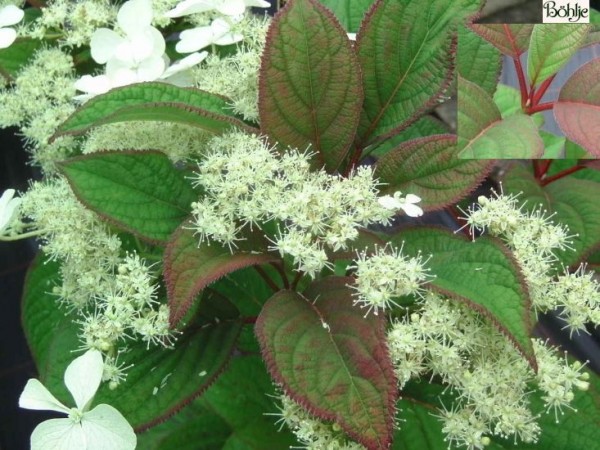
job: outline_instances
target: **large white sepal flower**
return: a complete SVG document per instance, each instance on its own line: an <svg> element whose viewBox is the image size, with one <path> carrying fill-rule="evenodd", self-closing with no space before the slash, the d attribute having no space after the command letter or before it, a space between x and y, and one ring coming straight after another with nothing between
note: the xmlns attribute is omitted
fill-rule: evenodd
<svg viewBox="0 0 600 450"><path fill-rule="evenodd" d="M423 210L415 204L420 202L421 198L413 194L409 194L403 198L400 191L396 191L393 196L386 195L378 199L379 204L383 207L389 210L403 210L409 217L419 217L423 215Z"/></svg>
<svg viewBox="0 0 600 450"><path fill-rule="evenodd" d="M15 193L15 189L7 189L0 198L0 236L5 231L16 216L17 215L19 206L21 202L21 198L14 198Z"/></svg>
<svg viewBox="0 0 600 450"><path fill-rule="evenodd" d="M14 5L7 5L0 9L0 49L9 47L15 40L17 36L17 32L12 28L7 28L20 22L24 16L24 11Z"/></svg>
<svg viewBox="0 0 600 450"><path fill-rule="evenodd" d="M191 29L181 32L179 41L176 46L177 53L188 53L197 51L213 44L218 45L230 45L243 40L243 35L231 31L231 25L227 20L220 18L216 18L210 25Z"/></svg>
<svg viewBox="0 0 600 450"><path fill-rule="evenodd" d="M26 409L55 411L67 414L68 418L47 420L36 427L31 437L31 450L134 450L138 441L132 428L123 416L114 408L103 403L90 410L90 405L101 381L104 365L101 353L96 350L89 350L83 355L77 358L67 367L64 377L65 384L75 400L76 408L69 408L59 401L36 379L29 379L19 400L19 406Z"/></svg>
<svg viewBox="0 0 600 450"><path fill-rule="evenodd" d="M231 16L237 16L243 14L247 7L257 7L266 8L270 7L270 3L263 0L184 0L178 4L175 8L169 11L164 16L174 18L192 14L215 10L224 15Z"/></svg>

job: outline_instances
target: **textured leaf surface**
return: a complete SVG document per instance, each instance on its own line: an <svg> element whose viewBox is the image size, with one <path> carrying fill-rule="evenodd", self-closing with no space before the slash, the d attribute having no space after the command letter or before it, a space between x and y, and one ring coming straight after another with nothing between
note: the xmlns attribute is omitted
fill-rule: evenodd
<svg viewBox="0 0 600 450"><path fill-rule="evenodd" d="M201 128L214 133L221 133L234 126L254 131L234 116L227 100L223 97L193 88L181 88L166 83L152 82L145 82L114 89L105 94L95 97L87 102L65 121L58 129L55 136L67 134L80 135L93 127L110 123L129 121L167 121L183 123L192 126Z"/></svg>
<svg viewBox="0 0 600 450"><path fill-rule="evenodd" d="M528 77L531 85L535 86L556 73L562 68L577 51L584 41L589 29L589 25L581 24L539 24L534 26L531 36L528 57Z"/></svg>
<svg viewBox="0 0 600 450"><path fill-rule="evenodd" d="M227 274L236 270L253 265L257 265L279 260L277 255L246 252L240 251L232 254L230 250L216 242L205 243L200 244L192 229L187 229L191 226L186 222L172 236L167 246L164 256L164 268L170 311L170 321L171 327L176 327L189 309L197 295L207 286Z"/></svg>
<svg viewBox="0 0 600 450"><path fill-rule="evenodd" d="M143 429L163 420L206 389L220 373L233 350L241 325L240 321L232 320L216 322L212 316L203 315L201 310L197 323L179 336L174 350L166 350L160 346L152 346L148 350L145 343L129 344L129 351L121 355L118 361L126 366L134 365L127 370L127 379L113 392L104 383L95 397L94 404L107 403L119 410L135 429ZM57 265L39 256L29 272L26 291L23 300L23 325L42 383L66 405L73 405L73 399L64 386L63 378L66 367L78 355L71 353L82 347L77 337L80 326L73 315L65 315L51 291L58 281Z"/></svg>
<svg viewBox="0 0 600 450"><path fill-rule="evenodd" d="M480 183L490 170L491 164L487 161L481 161L461 160L457 158L456 137L449 135L440 135L405 142L397 148L380 158L376 166L375 175L381 182L386 183L383 192L390 193L399 190L405 193L413 193L422 198L422 205L426 210L430 210L443 207L456 201L470 192Z"/></svg>
<svg viewBox="0 0 600 450"><path fill-rule="evenodd" d="M561 158L565 147L565 137L556 135L542 130L540 130L539 133L544 143L545 150L544 151L543 158L548 159L552 159Z"/></svg>
<svg viewBox="0 0 600 450"><path fill-rule="evenodd" d="M528 49L530 37L534 26L533 24L470 24L469 27L475 32L489 42L504 54L513 57L519 56Z"/></svg>
<svg viewBox="0 0 600 450"><path fill-rule="evenodd" d="M426 115L415 122L405 129L376 146L373 150L367 153L372 156L380 157L391 151L402 143L410 140L441 134L448 134L450 129L441 121L435 118L431 115Z"/></svg>
<svg viewBox="0 0 600 450"><path fill-rule="evenodd" d="M521 99L519 90L513 87L500 83L499 83L493 97L495 103L501 114L502 118L505 118L515 114L522 114L523 112L521 106ZM543 112L538 112L530 116L538 127L542 127L545 121Z"/></svg>
<svg viewBox="0 0 600 450"><path fill-rule="evenodd" d="M296 444L295 439L287 427L280 428L273 418L267 414L277 412L274 401L274 387L259 356L255 356L234 357L227 369L204 394L167 421L138 436L138 448L145 450L264 450L266 445L274 449L284 449Z"/></svg>
<svg viewBox="0 0 600 450"><path fill-rule="evenodd" d="M156 242L165 242L171 234L191 212L191 205L198 197L181 171L177 170L164 154L157 152L104 152L73 158L61 163L61 167L78 199L88 207L116 225L141 237Z"/></svg>
<svg viewBox="0 0 600 450"><path fill-rule="evenodd" d="M0 49L0 75L9 80L14 79L21 68L22 68L36 51L42 47L44 41L27 38L18 38L14 43L7 48Z"/></svg>
<svg viewBox="0 0 600 450"><path fill-rule="evenodd" d="M482 236L473 242L444 230L432 229L413 229L404 231L390 240L400 247L404 242L403 253L414 256L418 254L432 255L427 264L435 278L429 283L445 295L463 302L485 315L505 335L514 343L517 348L529 361L532 367L536 367L530 336L532 321L529 310L530 300L524 279L517 263L500 241Z"/></svg>
<svg viewBox="0 0 600 450"><path fill-rule="evenodd" d="M366 12L375 0L319 0L322 4L331 10L346 31L351 33L355 33L357 32Z"/></svg>
<svg viewBox="0 0 600 450"><path fill-rule="evenodd" d="M600 184L594 181L579 179L569 176L556 181L542 187L537 183L529 171L516 164L506 175L503 186L506 193L523 193L520 199L526 202L525 209L532 210L541 204L548 215L555 213L553 221L563 223L569 227L570 234L574 235L571 246L575 251L566 250L556 252L561 263L568 267L577 264L595 249L600 247L600 204L598 200L600 196Z"/></svg>
<svg viewBox="0 0 600 450"><path fill-rule="evenodd" d="M292 291L281 291L267 302L256 323L256 330L268 368L275 381L282 384L285 392L319 418L338 423L347 434L370 449L386 449L390 443L393 426L394 404L397 396L396 382L385 344L384 317L371 315L365 318L362 311L352 305L352 291L347 285L352 279L341 277L329 277L312 285L305 294L306 298Z"/></svg>
<svg viewBox="0 0 600 450"><path fill-rule="evenodd" d="M564 134L570 139L583 147L595 157L600 159L600 58L597 58L581 67L565 84L560 91L559 97L553 109L556 120Z"/></svg>
<svg viewBox="0 0 600 450"><path fill-rule="evenodd" d="M328 171L334 171L340 166L353 140L359 116L363 95L360 83L360 70L349 40L346 34L330 11L314 0L291 0L275 18L270 27L265 50L262 59L259 88L259 107L262 132L281 144L304 150L310 145L312 152L316 152L319 164L324 164Z"/></svg>
<svg viewBox="0 0 600 450"><path fill-rule="evenodd" d="M502 120L500 112L493 101L485 91L474 83L459 77L458 88L458 145L460 158L492 159L513 158L537 158L543 154L544 146L537 130L537 126L532 118L523 114L513 115Z"/></svg>
<svg viewBox="0 0 600 450"><path fill-rule="evenodd" d="M488 42L466 27L460 26L458 32L457 70L460 76L476 84L486 91L490 96L494 94L502 66L502 60L500 52Z"/></svg>
<svg viewBox="0 0 600 450"><path fill-rule="evenodd" d="M391 135L407 127L440 99L452 78L452 55L455 50L451 32L456 20L464 15L462 2L445 0L432 0L424 7L423 2L416 0L379 0L369 12L359 31L357 39L358 53L363 75L365 99L358 132L358 140L362 145Z"/></svg>

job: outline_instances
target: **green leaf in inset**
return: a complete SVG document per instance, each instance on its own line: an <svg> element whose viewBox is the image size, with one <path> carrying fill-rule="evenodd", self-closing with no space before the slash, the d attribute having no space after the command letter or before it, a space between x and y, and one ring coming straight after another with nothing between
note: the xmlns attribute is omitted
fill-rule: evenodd
<svg viewBox="0 0 600 450"><path fill-rule="evenodd" d="M350 33L355 33L357 32L366 12L375 0L319 0L321 3L332 11L345 30Z"/></svg>
<svg viewBox="0 0 600 450"><path fill-rule="evenodd" d="M403 246L403 253L413 256L421 254L432 254L426 265L435 277L428 285L449 297L462 302L481 313L508 338L536 370L536 364L530 337L530 333L533 325L530 315L530 299L526 284L518 264L508 250L499 240L482 236L473 242L445 230L421 228L406 230L391 239L397 247Z"/></svg>
<svg viewBox="0 0 600 450"><path fill-rule="evenodd" d="M281 144L304 150L310 145L310 151L315 152L319 164L324 165L328 171L333 172L340 166L352 143L358 122L363 95L360 83L360 70L348 37L331 12L314 0L290 0L271 24L261 65L259 89L259 107L262 132Z"/></svg>
<svg viewBox="0 0 600 450"><path fill-rule="evenodd" d="M570 233L573 237L570 245L574 251L568 249L555 252L561 263L567 267L576 265L592 252L600 247L600 204L598 200L600 196L600 183L589 180L579 179L569 176L550 183L544 187L540 186L531 173L520 165L516 165L506 173L503 186L506 193L523 193L520 198L524 203L525 210L534 210L541 205L548 215L555 214L552 219L555 223L561 223L568 226ZM562 270L559 266L556 270Z"/></svg>
<svg viewBox="0 0 600 450"><path fill-rule="evenodd" d="M589 30L589 25L583 24L538 24L534 26L530 41L528 56L528 77L531 86L536 86L559 71L579 49L585 38Z"/></svg>
<svg viewBox="0 0 600 450"><path fill-rule="evenodd" d="M482 88L459 76L458 81L458 145L460 158L491 159L516 158L538 158L543 154L544 144L538 133L537 126L532 118L523 114L515 114L502 120L500 112L490 97Z"/></svg>
<svg viewBox="0 0 600 450"><path fill-rule="evenodd" d="M596 58L582 66L565 84L562 88L553 109L556 120L565 135L591 153L596 158L600 158L600 58Z"/></svg>
<svg viewBox="0 0 600 450"><path fill-rule="evenodd" d="M264 253L237 251L233 253L227 248L217 242L199 244L191 225L186 222L171 236L164 255L164 270L169 302L171 327L176 327L189 309L197 295L207 286L227 274L234 271L245 267L273 262L279 259L277 255ZM253 248L267 248L262 244ZM250 243L246 240L244 244L250 247Z"/></svg>
<svg viewBox="0 0 600 450"><path fill-rule="evenodd" d="M521 98L519 90L513 87L500 83L499 83L493 97L493 99L501 114L503 119L515 114L522 114L523 112L521 105ZM545 119L542 111L534 114L530 115L538 127L544 126Z"/></svg>
<svg viewBox="0 0 600 450"><path fill-rule="evenodd" d="M79 135L96 126L112 123L128 121L166 121L177 122L204 129L213 133L221 133L234 126L253 132L259 131L245 124L233 115L231 106L226 98L193 88L181 88L170 84L157 82L145 82L117 88L91 99L75 112L64 122L60 125L53 138L66 134L73 135Z"/></svg>
<svg viewBox="0 0 600 450"><path fill-rule="evenodd" d="M40 40L28 38L18 38L13 44L6 48L0 49L0 76L4 77L7 81L11 81L17 74L20 70L29 60L34 53L44 45L44 42Z"/></svg>
<svg viewBox="0 0 600 450"><path fill-rule="evenodd" d="M502 53L514 58L519 56L527 50L530 38L534 25L530 24L468 24L472 30L494 46Z"/></svg>
<svg viewBox="0 0 600 450"><path fill-rule="evenodd" d="M552 159L561 158L565 147L565 136L558 136L552 133L541 130L540 129L539 133L544 143L545 151L544 149L543 159Z"/></svg>
<svg viewBox="0 0 600 450"><path fill-rule="evenodd" d="M359 31L357 39L358 54L362 70L365 98L358 131L358 143L363 146L396 133L408 126L436 104L448 88L453 75L452 63L455 41L452 35L456 21L463 17L462 2L445 0L431 0L424 8L422 0L378 0L365 19Z"/></svg>
<svg viewBox="0 0 600 450"><path fill-rule="evenodd" d="M275 381L281 384L288 395L311 413L323 420L336 422L352 438L370 449L387 449L391 441L393 429L394 407L397 396L396 381L385 343L384 320L382 316L369 315L365 318L361 309L353 306L352 289L347 286L353 279L342 277L328 277L313 284L303 296L291 291L280 291L267 302L256 323L256 331L268 369Z"/></svg>
<svg viewBox="0 0 600 450"><path fill-rule="evenodd" d="M449 133L448 127L441 121L430 115L426 115L415 122L401 132L378 144L376 146L373 150L367 149L366 154L373 156L380 157L391 151L402 143L410 140L429 136Z"/></svg>
<svg viewBox="0 0 600 450"><path fill-rule="evenodd" d="M172 233L191 212L191 205L198 197L181 171L177 170L164 154L157 152L123 152L118 151L97 153L73 158L61 163L60 168L67 178L78 199L85 205L114 224L147 240L158 243L166 242Z"/></svg>
<svg viewBox="0 0 600 450"><path fill-rule="evenodd" d="M127 378L114 390L109 390L107 383L101 386L94 399L94 404L107 403L119 410L133 427L140 430L164 420L206 389L222 371L232 352L241 328L241 321L232 319L218 321L213 317L200 311L197 322L179 335L174 348L167 350L161 346L153 345L150 349L142 342L129 345L128 351L120 355L119 363L127 368ZM58 264L39 256L29 272L26 291L23 300L23 325L41 380L48 389L67 405L73 405L73 399L64 384L64 370L77 355L73 352L82 347L78 337L80 326L77 322L79 316L67 315L51 292L53 287L58 283Z"/></svg>
<svg viewBox="0 0 600 450"><path fill-rule="evenodd" d="M455 202L476 188L485 177L493 165L488 161L477 161L461 160L457 158L456 136L450 135L439 135L405 142L397 148L380 158L375 169L375 176L386 185L382 191L390 194L396 191L415 194L422 198L422 207L426 210L439 209Z"/></svg>
<svg viewBox="0 0 600 450"><path fill-rule="evenodd" d="M460 26L458 32L457 70L460 76L476 84L486 91L489 95L493 95L496 89L502 66L502 57L498 50L486 41L466 27Z"/></svg>

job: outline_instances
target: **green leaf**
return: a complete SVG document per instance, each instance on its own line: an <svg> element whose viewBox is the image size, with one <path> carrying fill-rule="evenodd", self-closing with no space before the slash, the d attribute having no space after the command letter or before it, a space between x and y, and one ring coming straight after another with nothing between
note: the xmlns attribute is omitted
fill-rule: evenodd
<svg viewBox="0 0 600 450"><path fill-rule="evenodd" d="M493 97L494 101L500 112L503 119L515 114L522 114L523 112L521 105L521 99L519 90L513 87L500 83L498 85ZM545 120L542 112L538 112L530 116L538 127L543 126Z"/></svg>
<svg viewBox="0 0 600 450"><path fill-rule="evenodd" d="M402 143L410 140L433 135L444 134L449 134L449 129L445 124L431 115L426 115L415 122L399 133L380 143L376 144L373 150L368 149L366 153L372 156L380 157L391 151Z"/></svg>
<svg viewBox="0 0 600 450"><path fill-rule="evenodd" d="M547 211L547 215L556 214L552 220L556 223L561 223L568 226L573 240L570 245L575 251L567 250L557 251L556 254L562 264L567 267L576 265L592 252L600 247L600 204L597 199L600 198L600 186L598 182L568 177L562 178L543 187L538 184L531 173L521 165L514 165L511 170L506 173L503 186L506 193L524 193L520 198L524 203L525 210L534 210L540 206Z"/></svg>
<svg viewBox="0 0 600 450"><path fill-rule="evenodd" d="M375 0L319 0L321 3L332 11L344 29L348 32L353 33L357 32L366 12Z"/></svg>
<svg viewBox="0 0 600 450"><path fill-rule="evenodd" d="M575 72L562 88L553 109L556 120L563 133L571 140L575 142L591 153L596 158L600 157L600 109L600 80L598 76L600 72L600 58L596 58L584 65Z"/></svg>
<svg viewBox="0 0 600 450"><path fill-rule="evenodd" d="M164 256L164 271L169 302L171 327L177 327L202 289L229 273L245 267L273 262L279 259L276 254L237 251L233 253L227 248L217 242L199 244L194 232L186 222L176 230L169 241ZM250 241L243 241L249 249L266 248L266 245L252 246Z"/></svg>
<svg viewBox="0 0 600 450"><path fill-rule="evenodd" d="M0 49L0 76L3 76L8 82L15 78L23 66L27 63L34 53L44 45L44 41L28 38L18 38L14 43L7 48Z"/></svg>
<svg viewBox="0 0 600 450"><path fill-rule="evenodd" d="M152 151L142 152L123 152L117 151L96 153L70 159L60 164L60 168L68 180L75 194L82 203L110 222L149 241L160 243L166 242L170 235L191 212L191 205L198 197L181 171L177 170L164 154Z"/></svg>
<svg viewBox="0 0 600 450"><path fill-rule="evenodd" d="M544 143L544 151L543 158L548 159L552 159L561 158L563 151L565 147L565 137L556 135L542 130L540 130L539 133Z"/></svg>
<svg viewBox="0 0 600 450"><path fill-rule="evenodd" d="M144 82L113 89L107 93L93 98L87 102L70 116L66 121L61 124L52 139L65 134L74 135L80 135L97 126L112 123L130 121L167 121L181 123L200 128L213 133L223 133L233 126L253 132L259 131L246 125L234 116L230 104L226 98L193 88L181 88L166 83L156 82Z"/></svg>
<svg viewBox="0 0 600 450"><path fill-rule="evenodd" d="M304 150L310 145L311 151L315 152L319 164L324 164L328 171L333 172L340 166L352 143L359 117L363 94L360 82L360 70L348 37L331 12L314 0L290 0L271 24L262 61L259 86L259 107L262 132L281 144Z"/></svg>
<svg viewBox="0 0 600 450"><path fill-rule="evenodd" d="M154 346L148 349L145 343L135 343L128 346L129 350L120 355L119 362L126 366L132 365L127 371L127 378L114 390L109 390L107 384L102 385L95 397L94 404L107 403L119 410L134 428L140 430L151 426L167 418L206 389L220 373L231 355L241 328L240 320L217 321L201 311L196 323L179 336L174 349L168 350ZM73 399L66 389L63 379L66 367L77 356L72 352L81 347L78 336L80 326L76 320L81 318L66 314L50 291L59 281L57 264L38 256L29 271L26 291L23 300L23 325L41 380L48 389L67 405L73 405Z"/></svg>
<svg viewBox="0 0 600 450"><path fill-rule="evenodd" d="M394 405L397 395L396 381L385 343L384 320L382 316L371 315L365 318L360 308L353 306L352 290L347 286L353 279L341 277L328 277L313 284L303 296L291 291L280 291L267 302L256 323L256 332L261 346L263 357L274 380L283 385L285 393L314 415L324 420L337 422L348 435L371 450L388 448L393 430Z"/></svg>
<svg viewBox="0 0 600 450"><path fill-rule="evenodd" d="M489 42L504 54L514 58L518 57L528 49L530 37L533 30L534 25L530 24L469 24L469 28Z"/></svg>
<svg viewBox="0 0 600 450"><path fill-rule="evenodd" d="M460 76L476 84L486 91L489 95L493 95L496 89L502 66L502 60L500 52L486 41L466 27L460 26L458 32L457 70Z"/></svg>
<svg viewBox="0 0 600 450"><path fill-rule="evenodd" d="M449 297L464 303L484 315L508 338L536 370L536 364L530 337L532 322L530 315L530 299L522 273L516 261L509 251L499 240L486 237L481 237L472 242L465 238L444 230L421 228L403 231L390 240L398 247L403 246L403 253L413 256L421 254L431 255L427 264L435 278L430 282L429 286Z"/></svg>
<svg viewBox="0 0 600 450"><path fill-rule="evenodd" d="M544 146L537 130L537 126L532 118L523 114L518 114L502 119L500 112L490 97L482 88L459 76L458 83L458 145L460 158L492 159L515 158L536 158L542 155Z"/></svg>
<svg viewBox="0 0 600 450"><path fill-rule="evenodd" d="M461 160L457 158L456 137L451 135L440 135L408 141L402 144L397 148L380 158L375 169L375 176L382 182L386 184L383 190L384 194L399 191L416 194L423 199L423 209L430 210L444 207L455 202L476 188L485 177L491 168L491 163L487 161L467 160Z"/></svg>
<svg viewBox="0 0 600 450"><path fill-rule="evenodd" d="M432 0L424 7L423 2L416 0L379 0L370 11L360 28L357 39L358 54L362 70L365 99L358 131L358 141L362 145L386 138L405 128L434 106L447 90L453 75L452 64L453 42L452 33L455 23L463 14L461 2L446 0Z"/></svg>
<svg viewBox="0 0 600 450"><path fill-rule="evenodd" d="M589 30L589 25L581 24L539 24L534 26L531 37L528 55L528 76L531 86L536 86L559 71L579 49L585 38Z"/></svg>

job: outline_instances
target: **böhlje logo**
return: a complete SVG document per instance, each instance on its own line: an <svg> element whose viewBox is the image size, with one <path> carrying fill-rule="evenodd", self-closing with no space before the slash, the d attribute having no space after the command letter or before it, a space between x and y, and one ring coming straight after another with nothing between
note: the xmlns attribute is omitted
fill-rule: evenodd
<svg viewBox="0 0 600 450"><path fill-rule="evenodd" d="M589 23L589 0L543 0L543 23Z"/></svg>

